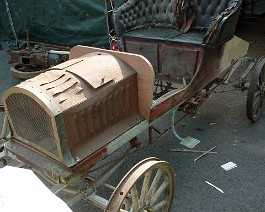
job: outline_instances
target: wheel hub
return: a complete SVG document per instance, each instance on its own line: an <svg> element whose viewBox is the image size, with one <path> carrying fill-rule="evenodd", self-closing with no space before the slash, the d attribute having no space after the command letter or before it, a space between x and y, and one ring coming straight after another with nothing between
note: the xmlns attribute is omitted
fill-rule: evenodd
<svg viewBox="0 0 265 212"><path fill-rule="evenodd" d="M140 211L143 212L152 212L152 207L150 206L146 206Z"/></svg>

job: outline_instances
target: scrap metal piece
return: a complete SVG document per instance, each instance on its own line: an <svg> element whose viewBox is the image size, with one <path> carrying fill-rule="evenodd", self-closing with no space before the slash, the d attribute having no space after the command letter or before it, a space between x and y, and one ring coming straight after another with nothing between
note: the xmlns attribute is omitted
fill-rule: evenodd
<svg viewBox="0 0 265 212"><path fill-rule="evenodd" d="M187 147L192 149L193 148L199 143L201 142L197 139L190 136L186 136L188 137L183 138L181 142L179 143Z"/></svg>
<svg viewBox="0 0 265 212"><path fill-rule="evenodd" d="M200 142L199 140L194 138L190 136L188 136L184 138L180 137L176 132L175 127L175 123L174 119L176 110L175 109L172 113L172 118L171 127L174 135L177 139L181 141L180 144L184 145L189 148L193 148L194 147Z"/></svg>
<svg viewBox="0 0 265 212"><path fill-rule="evenodd" d="M196 161L210 152L216 148L216 146L213 147L207 151L205 152L201 155L194 159L194 163Z"/></svg>
<svg viewBox="0 0 265 212"><path fill-rule="evenodd" d="M170 149L169 151L176 152L180 152L195 153L205 153L206 151L193 150L182 148L180 149ZM213 151L209 152L207 153L209 154L217 154L217 152L211 152Z"/></svg>

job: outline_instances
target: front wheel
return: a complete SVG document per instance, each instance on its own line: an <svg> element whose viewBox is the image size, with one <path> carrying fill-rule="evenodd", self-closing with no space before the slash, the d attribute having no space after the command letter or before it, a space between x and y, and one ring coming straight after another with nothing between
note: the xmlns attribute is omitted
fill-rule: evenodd
<svg viewBox="0 0 265 212"><path fill-rule="evenodd" d="M157 158L148 158L140 162L129 171L122 180L117 187L113 193L106 208L105 212L121 212L119 211L128 212L170 212L174 196L175 190L175 179L173 171L170 165L167 162L158 160Z"/></svg>

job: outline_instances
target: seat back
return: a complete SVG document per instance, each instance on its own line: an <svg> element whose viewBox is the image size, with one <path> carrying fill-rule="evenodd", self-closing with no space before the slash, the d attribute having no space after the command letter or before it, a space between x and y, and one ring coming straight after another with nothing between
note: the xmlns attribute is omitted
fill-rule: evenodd
<svg viewBox="0 0 265 212"><path fill-rule="evenodd" d="M129 0L118 8L114 13L114 21L115 31L117 35L120 35L127 31L137 28L150 25L159 26L177 27L177 23L180 17L177 17L176 12L176 6L181 0ZM196 15L192 25L193 28L208 28L214 19L228 8L231 4L235 2L239 2L242 0L193 0L196 13ZM192 2L192 0L183 0L181 1L188 2ZM186 15L189 16L189 14Z"/></svg>
<svg viewBox="0 0 265 212"><path fill-rule="evenodd" d="M194 4L196 9L196 15L192 25L193 27L204 28L208 28L212 22L215 17L225 11L230 5L235 0L194 0Z"/></svg>
<svg viewBox="0 0 265 212"><path fill-rule="evenodd" d="M129 31L134 28L144 26L151 24L164 24L164 26L174 26L176 23L176 18L174 14L174 6L177 0L129 0L118 8L114 13L114 22L115 30L116 34L120 35L127 31Z"/></svg>

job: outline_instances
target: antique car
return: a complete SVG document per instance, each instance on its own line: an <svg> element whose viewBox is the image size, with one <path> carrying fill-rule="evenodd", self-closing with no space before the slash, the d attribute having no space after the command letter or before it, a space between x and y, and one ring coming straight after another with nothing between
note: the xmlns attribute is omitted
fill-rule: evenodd
<svg viewBox="0 0 265 212"><path fill-rule="evenodd" d="M154 124L166 114L172 114L172 121L170 127L177 139L182 140L194 138L181 138L176 132L174 124L175 111L179 110L192 115L196 114L198 108L220 84L228 84L232 73L247 53L248 43L233 35L241 4L241 0L228 0L222 1L210 0L206 1L176 0L172 1L162 0L130 0L115 11L114 20L116 34L120 40L119 44L122 51L114 51L78 45L72 48L69 55L69 60L53 67L39 75L7 90L3 95L5 120L2 132L0 159L4 160L7 164L15 160L20 164L25 164L30 167L39 175L53 185L51 191L56 194L62 192L68 194L69 198L65 200L68 205L74 204L81 199L85 199L105 211L113 212L120 211L171 211L176 182L172 168L167 162L151 157L140 162L127 173L116 188L105 182L128 155L161 139L163 133L153 139ZM263 112L265 60L263 56L259 61L252 61L238 82L232 84L242 89L248 89L247 108L248 118L256 122ZM97 189L100 185L113 190L109 200L97 194ZM149 140L142 143L136 137L145 130L149 130ZM78 179L85 183L84 187L75 189L71 187ZM252 79L248 83L244 78L252 71ZM110 159L114 152L119 154ZM8 125L11 133L7 133Z"/></svg>

